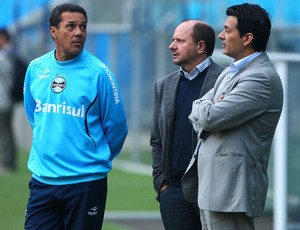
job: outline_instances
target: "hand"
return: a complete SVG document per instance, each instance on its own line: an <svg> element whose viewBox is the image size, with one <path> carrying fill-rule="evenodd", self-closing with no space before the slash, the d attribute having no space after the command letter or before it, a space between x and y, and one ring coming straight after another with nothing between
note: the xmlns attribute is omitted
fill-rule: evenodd
<svg viewBox="0 0 300 230"><path fill-rule="evenodd" d="M168 186L166 182L163 182L160 189L160 192L162 192L168 188Z"/></svg>
<svg viewBox="0 0 300 230"><path fill-rule="evenodd" d="M225 95L223 94L221 95L220 95L216 102L214 104L218 102L219 102L224 99Z"/></svg>

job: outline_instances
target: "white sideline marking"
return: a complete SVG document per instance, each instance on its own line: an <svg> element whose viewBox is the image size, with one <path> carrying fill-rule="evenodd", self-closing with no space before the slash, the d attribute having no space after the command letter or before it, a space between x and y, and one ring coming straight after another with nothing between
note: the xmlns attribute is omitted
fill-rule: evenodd
<svg viewBox="0 0 300 230"><path fill-rule="evenodd" d="M134 162L117 159L114 159L113 162L113 169L114 167L125 171L130 172L136 173L141 175L152 176L152 167L148 165Z"/></svg>
<svg viewBox="0 0 300 230"><path fill-rule="evenodd" d="M123 211L106 211L104 217L107 220L136 220L134 219L141 220L139 219L148 220L156 220L161 218L160 213L155 211Z"/></svg>

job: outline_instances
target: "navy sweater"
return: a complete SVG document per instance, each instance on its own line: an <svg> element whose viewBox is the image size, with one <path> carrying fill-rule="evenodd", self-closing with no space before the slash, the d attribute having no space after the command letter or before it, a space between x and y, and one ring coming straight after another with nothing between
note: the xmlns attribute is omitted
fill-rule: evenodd
<svg viewBox="0 0 300 230"><path fill-rule="evenodd" d="M192 105L193 101L199 98L200 93L205 79L208 68L207 68L191 81L182 76L178 85L175 108L174 128L173 137L172 160L171 177L171 181L170 183L176 186L181 186L181 179L190 161L193 151L192 141L192 137L193 129L191 124L188 119L189 114L191 113Z"/></svg>

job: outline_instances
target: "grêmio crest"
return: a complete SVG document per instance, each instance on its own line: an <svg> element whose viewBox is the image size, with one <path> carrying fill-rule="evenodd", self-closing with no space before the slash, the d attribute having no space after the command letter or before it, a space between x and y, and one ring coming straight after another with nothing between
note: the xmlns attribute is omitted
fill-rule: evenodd
<svg viewBox="0 0 300 230"><path fill-rule="evenodd" d="M56 77L56 79L55 77L51 83L51 88L53 92L57 93L57 94L62 92L66 87L66 80L62 77Z"/></svg>

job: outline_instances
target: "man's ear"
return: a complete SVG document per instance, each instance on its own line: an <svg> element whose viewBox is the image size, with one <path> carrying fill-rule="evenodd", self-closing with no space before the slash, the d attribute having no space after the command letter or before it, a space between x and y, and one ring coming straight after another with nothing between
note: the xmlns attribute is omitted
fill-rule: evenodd
<svg viewBox="0 0 300 230"><path fill-rule="evenodd" d="M205 52L206 46L206 44L204 40L202 40L198 42L197 45L198 53L202 53Z"/></svg>
<svg viewBox="0 0 300 230"><path fill-rule="evenodd" d="M243 35L244 39L244 46L246 46L250 44L253 40L254 37L252 33L245 33L247 34Z"/></svg>
<svg viewBox="0 0 300 230"><path fill-rule="evenodd" d="M50 32L53 39L57 38L56 37L56 34L57 28L53 26L50 26Z"/></svg>

